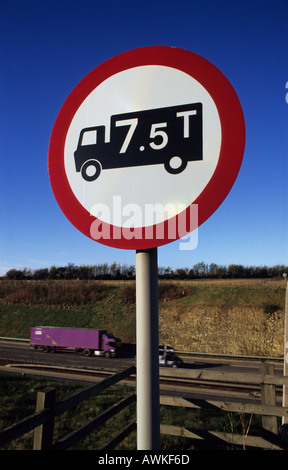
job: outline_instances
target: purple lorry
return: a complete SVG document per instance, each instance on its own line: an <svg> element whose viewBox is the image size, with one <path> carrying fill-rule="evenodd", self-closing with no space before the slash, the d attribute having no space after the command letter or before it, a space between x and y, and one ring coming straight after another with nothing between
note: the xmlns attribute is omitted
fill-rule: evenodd
<svg viewBox="0 0 288 470"><path fill-rule="evenodd" d="M117 351L121 344L121 340L115 337L103 329L98 330L86 329L64 328L40 326L37 326L30 329L30 343L31 347L47 352L54 352L57 350L62 350L69 349L83 354L86 356L95 355L109 357L114 357L117 355Z"/></svg>

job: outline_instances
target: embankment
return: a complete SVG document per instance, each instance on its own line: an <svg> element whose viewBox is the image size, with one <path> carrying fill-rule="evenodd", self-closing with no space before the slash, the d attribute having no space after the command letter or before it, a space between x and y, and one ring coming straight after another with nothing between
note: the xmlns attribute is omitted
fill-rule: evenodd
<svg viewBox="0 0 288 470"><path fill-rule="evenodd" d="M210 281L159 281L159 342L169 344L178 350L212 353L275 356L282 356L284 348L284 329L285 285L283 281L239 280L214 282ZM0 336L28 338L30 326L43 325L84 328L106 328L124 341L132 343L136 341L135 296L135 281L123 281L6 281L1 280L0 285Z"/></svg>

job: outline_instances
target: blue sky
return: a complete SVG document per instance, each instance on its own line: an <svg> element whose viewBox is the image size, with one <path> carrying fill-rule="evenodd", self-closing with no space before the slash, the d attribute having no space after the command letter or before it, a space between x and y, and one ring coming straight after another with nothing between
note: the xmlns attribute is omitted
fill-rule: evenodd
<svg viewBox="0 0 288 470"><path fill-rule="evenodd" d="M35 268L66 265L73 262L77 265L109 263L135 264L135 251L106 247L84 236L65 218L54 197L50 184L47 167L48 146L53 125L63 103L79 81L102 62L120 53L140 47L166 45L190 50L211 62L226 76L236 91L243 109L246 126L246 147L242 166L232 190L217 211L199 228L197 249L190 251L181 251L177 242L158 248L158 266L189 267L201 261L220 264L267 265L288 264L288 193L287 189L288 173L288 104L286 100L288 76L288 0L197 1L185 0L178 2L157 0L110 2L83 0L0 0L0 139L1 143L0 200L1 227L0 232L0 276L10 269Z"/></svg>

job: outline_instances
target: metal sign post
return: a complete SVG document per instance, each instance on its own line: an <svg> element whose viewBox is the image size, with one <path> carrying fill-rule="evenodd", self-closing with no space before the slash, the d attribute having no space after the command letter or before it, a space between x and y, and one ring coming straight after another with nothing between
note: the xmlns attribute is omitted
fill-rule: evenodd
<svg viewBox="0 0 288 470"><path fill-rule="evenodd" d="M136 354L137 364L137 450L156 450L160 449L160 416L159 393L159 344L158 311L158 279L157 256L157 248L145 250L136 250L136 325L137 347Z"/></svg>
<svg viewBox="0 0 288 470"><path fill-rule="evenodd" d="M284 368L283 373L284 377L288 377L288 283L286 286L285 310L284 335ZM287 441L288 439L288 420L285 416L282 419L282 434L283 440ZM288 404L288 387L287 385L283 385L283 391L282 406L287 408Z"/></svg>

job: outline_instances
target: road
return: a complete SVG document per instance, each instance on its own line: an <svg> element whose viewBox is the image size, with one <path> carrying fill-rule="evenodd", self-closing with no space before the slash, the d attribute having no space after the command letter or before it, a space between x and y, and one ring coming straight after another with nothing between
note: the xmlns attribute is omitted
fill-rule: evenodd
<svg viewBox="0 0 288 470"><path fill-rule="evenodd" d="M40 364L52 366L96 370L111 370L115 371L124 369L135 364L135 358L131 357L127 357L107 358L94 356L86 357L71 351L53 353L46 353L32 349L29 344L7 342L1 341L0 344L0 360L2 364L6 362L12 363L35 364Z"/></svg>
<svg viewBox="0 0 288 470"><path fill-rule="evenodd" d="M132 354L115 358L87 357L71 352L44 353L30 348L29 343L16 343L0 341L0 371L18 372L29 375L34 375L59 380L95 383L106 378L108 373L115 373L134 365L137 359ZM187 374L197 375L196 371L217 371L221 373L230 372L237 375L249 374L253 377L261 372L261 361L241 360L205 357L187 357L183 357L184 362L183 369L176 369L160 367L160 385L161 393L203 400L223 399L230 400L240 400L244 403L260 403L260 386L236 385L231 388L231 384L227 387L216 379L211 381L190 379ZM275 362L275 374L283 375L283 363ZM280 405L282 400L282 387L277 393L277 404ZM123 382L135 386L135 377L134 377ZM251 383L248 378L247 384Z"/></svg>
<svg viewBox="0 0 288 470"><path fill-rule="evenodd" d="M104 358L95 356L87 357L71 352L44 353L40 351L36 351L30 348L29 344L6 342L0 341L0 364L9 363L38 364L68 368L88 369L98 371L118 371L129 367L135 364L135 357L132 355L121 356L116 358ZM200 369L211 369L232 372L236 372L256 374L260 372L261 364L259 361L227 359L220 358L194 357L182 357L184 364L184 368ZM275 362L275 374L283 374L283 364Z"/></svg>

